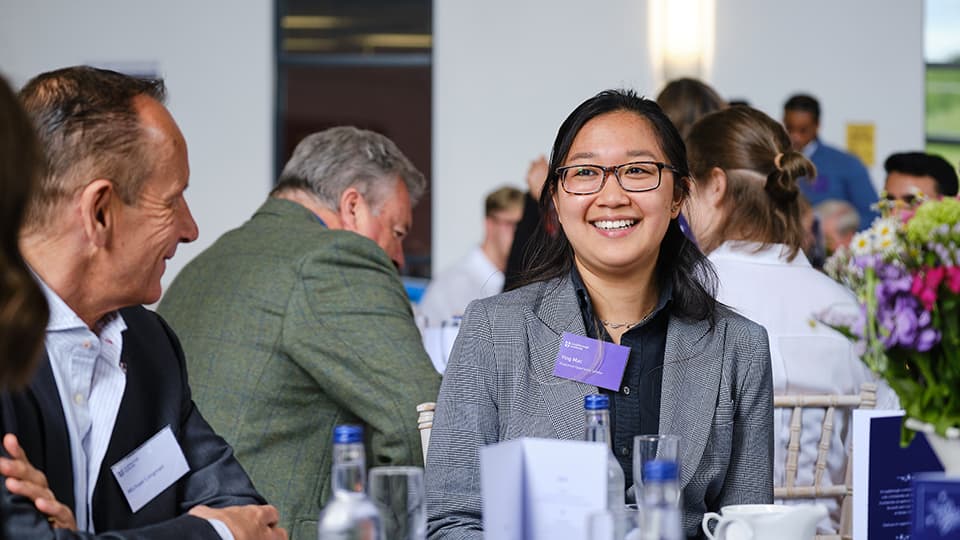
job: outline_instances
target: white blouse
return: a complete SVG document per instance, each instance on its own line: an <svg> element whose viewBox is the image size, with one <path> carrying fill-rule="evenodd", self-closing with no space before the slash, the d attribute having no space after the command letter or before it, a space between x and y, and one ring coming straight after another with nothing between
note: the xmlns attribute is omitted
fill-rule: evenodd
<svg viewBox="0 0 960 540"><path fill-rule="evenodd" d="M768 332L771 352L774 394L857 394L863 381L878 383L877 409L899 409L898 400L890 388L870 372L857 355L852 342L838 332L814 320L814 316L829 308L848 313L858 309L855 296L846 288L812 267L801 251L791 262L787 260L788 246L775 244L762 248L758 242L726 242L708 255L719 275L718 300L765 327ZM804 410L797 485L812 485L823 415L821 410ZM827 485L844 483L845 446L851 439L851 427L844 415L837 415L834 426L834 435L827 461L827 475L822 481ZM783 486L789 433L789 412L776 411L775 420L774 486ZM836 524L839 510L832 501L820 501L827 504Z"/></svg>

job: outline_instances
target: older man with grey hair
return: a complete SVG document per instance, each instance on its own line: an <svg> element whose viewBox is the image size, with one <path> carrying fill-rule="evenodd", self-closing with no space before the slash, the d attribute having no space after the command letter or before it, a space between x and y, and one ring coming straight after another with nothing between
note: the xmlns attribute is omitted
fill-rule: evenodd
<svg viewBox="0 0 960 540"><path fill-rule="evenodd" d="M819 219L827 254L828 256L841 248L847 248L860 227L860 216L856 208L845 200L829 199L818 204L814 210Z"/></svg>
<svg viewBox="0 0 960 540"><path fill-rule="evenodd" d="M391 140L381 135L350 127L337 127L306 137L295 150L270 197L244 225L224 235L180 272L158 309L177 331L186 352L195 400L211 424L233 445L237 456L262 494L279 508L282 522L294 539L315 538L318 512L330 495L331 432L338 423L364 424L368 465L422 465L415 404L435 400L440 380L423 348L397 269L403 265L402 241L411 226L411 208L426 188L424 178Z"/></svg>

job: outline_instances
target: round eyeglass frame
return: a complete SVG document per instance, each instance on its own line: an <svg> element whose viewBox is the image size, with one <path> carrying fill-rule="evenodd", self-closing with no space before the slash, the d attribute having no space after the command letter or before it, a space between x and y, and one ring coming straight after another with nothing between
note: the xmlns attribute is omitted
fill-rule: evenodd
<svg viewBox="0 0 960 540"><path fill-rule="evenodd" d="M662 171L666 169L676 174L680 174L680 171L675 167L669 164L663 162L649 161L635 161L606 167L594 164L581 164L559 167L554 171L558 176L562 189L566 192L573 195L588 195L600 192L603 188L610 173L613 173L620 188L627 192L637 193L655 190L659 188L662 182ZM622 167L635 164L653 165L657 167L658 173L658 178L655 186L641 189L629 189L624 186L619 175L618 170ZM602 178L599 185L595 190L586 192L570 191L565 184L566 171L572 169L581 167L594 167L603 171Z"/></svg>

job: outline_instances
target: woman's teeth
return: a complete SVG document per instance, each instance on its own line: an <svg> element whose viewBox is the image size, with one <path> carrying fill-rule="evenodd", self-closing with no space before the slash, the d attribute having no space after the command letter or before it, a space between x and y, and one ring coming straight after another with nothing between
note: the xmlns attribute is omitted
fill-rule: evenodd
<svg viewBox="0 0 960 540"><path fill-rule="evenodd" d="M593 225L598 228L604 230L612 230L625 229L636 223L636 220L601 220L593 222Z"/></svg>

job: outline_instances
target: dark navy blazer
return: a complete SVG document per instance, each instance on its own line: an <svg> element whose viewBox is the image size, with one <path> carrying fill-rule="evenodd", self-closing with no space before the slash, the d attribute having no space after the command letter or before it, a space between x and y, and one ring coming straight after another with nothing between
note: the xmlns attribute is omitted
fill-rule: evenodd
<svg viewBox="0 0 960 540"><path fill-rule="evenodd" d="M188 384L183 352L174 333L158 315L140 306L120 310L128 328L123 333L122 361L126 364L126 385L109 445L100 469L92 500L93 523L98 535L51 529L46 519L27 499L10 494L0 482L3 528L7 539L34 538L102 538L131 539L204 538L219 540L219 536L208 521L186 514L192 507L201 504L213 507L265 503L232 453L231 447L210 428L193 403ZM51 489L59 501L75 509L72 460L66 423L50 362L45 356L27 390L0 396L0 433L16 433L30 463L45 473ZM171 427L191 470L134 514L109 468L129 454L167 425Z"/></svg>

